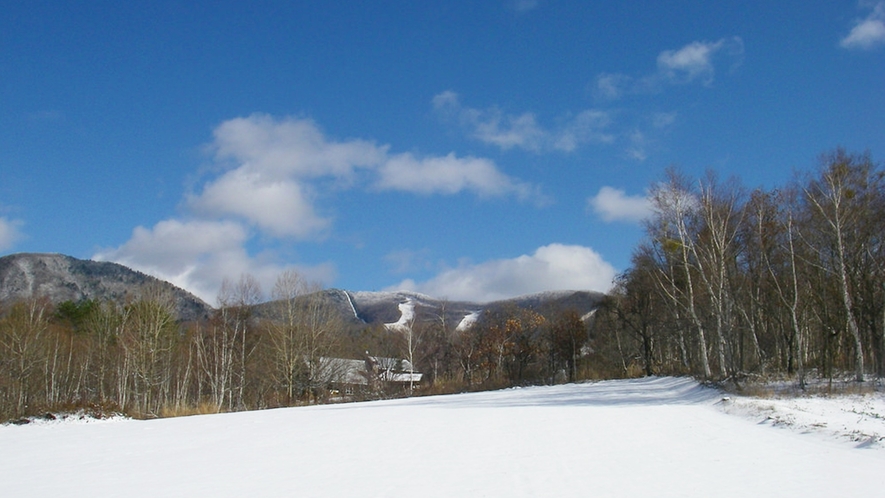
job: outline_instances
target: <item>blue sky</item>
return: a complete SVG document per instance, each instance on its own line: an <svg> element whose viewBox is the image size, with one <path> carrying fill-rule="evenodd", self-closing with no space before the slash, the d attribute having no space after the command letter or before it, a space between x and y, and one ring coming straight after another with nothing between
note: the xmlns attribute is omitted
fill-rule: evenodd
<svg viewBox="0 0 885 498"><path fill-rule="evenodd" d="M614 2L492 0L488 1L290 2L5 2L0 29L0 252L59 252L77 257L116 261L172 281L213 303L222 279L254 274L269 295L277 275L290 268L326 286L357 290L411 289L444 298L486 300L552 289L607 289L613 276L628 267L632 249L641 238L645 191L671 164L696 177L713 168L722 179L736 174L749 187L782 185L836 146L885 157L885 1L779 2Z"/></svg>

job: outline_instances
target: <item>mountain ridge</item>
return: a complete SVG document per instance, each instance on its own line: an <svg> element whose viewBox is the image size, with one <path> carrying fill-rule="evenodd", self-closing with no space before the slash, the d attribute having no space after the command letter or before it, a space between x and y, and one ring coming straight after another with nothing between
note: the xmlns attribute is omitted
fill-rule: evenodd
<svg viewBox="0 0 885 498"><path fill-rule="evenodd" d="M59 253L17 253L0 257L0 302L5 302L44 296L56 304L66 301L78 302L89 299L110 300L122 304L138 295L139 289L151 285L158 285L172 296L176 313L180 320L195 320L207 317L212 307L191 293L168 282L116 263L83 260Z"/></svg>
<svg viewBox="0 0 885 498"><path fill-rule="evenodd" d="M172 293L180 320L191 320L207 317L214 308L189 292L172 284L117 263L83 260L59 253L17 253L0 257L0 302L24 299L36 296L46 296L55 303L88 299L108 299L122 303L137 295L139 287L150 284L159 284ZM350 324L385 324L391 326L406 320L405 312L412 313L415 318L422 320L441 319L453 324L465 324L464 320L476 319L484 312L509 306L531 309L542 312L546 309L573 309L584 315L597 307L604 297L602 293L580 290L547 291L488 302L460 301L434 297L411 291L353 291L331 288L318 291ZM268 301L254 306L258 315L271 315L273 302Z"/></svg>

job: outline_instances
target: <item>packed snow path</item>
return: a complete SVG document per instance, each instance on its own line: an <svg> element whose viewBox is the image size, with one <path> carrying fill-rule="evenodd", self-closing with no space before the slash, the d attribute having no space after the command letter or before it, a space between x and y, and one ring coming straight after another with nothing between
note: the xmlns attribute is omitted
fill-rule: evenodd
<svg viewBox="0 0 885 498"><path fill-rule="evenodd" d="M720 408L722 395L689 379L654 378L508 390L494 392L142 421L121 420L89 424L64 423L0 427L0 484L3 496L128 496L205 496L416 497L759 496L880 496L885 486L885 450L872 448L860 449L846 442L760 424L749 418L729 415Z"/></svg>

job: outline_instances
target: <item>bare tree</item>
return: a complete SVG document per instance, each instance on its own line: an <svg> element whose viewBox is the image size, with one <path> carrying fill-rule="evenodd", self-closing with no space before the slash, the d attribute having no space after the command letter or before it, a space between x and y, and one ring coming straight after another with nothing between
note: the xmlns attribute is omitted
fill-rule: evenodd
<svg viewBox="0 0 885 498"><path fill-rule="evenodd" d="M0 377L6 377L6 397L14 415L24 414L36 390L33 381L45 359L45 351L43 342L48 330L50 302L44 298L32 298L13 304L0 322Z"/></svg>
<svg viewBox="0 0 885 498"><path fill-rule="evenodd" d="M157 415L169 392L170 380L171 353L177 329L175 319L174 305L170 294L157 286L147 286L141 290L141 296L127 306L120 339L122 345L127 376L123 380L125 388L132 396L127 395L120 404L124 409L126 400L132 399L136 411L149 415Z"/></svg>
<svg viewBox="0 0 885 498"><path fill-rule="evenodd" d="M855 379L859 382L864 381L864 351L862 337L856 315L853 290L850 284L849 265L860 260L868 241L857 236L863 234L862 225L864 219L873 215L865 210L869 196L875 194L882 179L874 177L874 168L869 156L852 156L841 149L822 158L822 166L818 176L811 179L804 188L805 199L819 223L823 242L828 247L816 247L816 253L822 257L821 266L836 277L847 329L854 344Z"/></svg>
<svg viewBox="0 0 885 498"><path fill-rule="evenodd" d="M656 186L652 191L651 196L655 214L648 227L652 238L662 245L668 257L676 257L658 274L662 284L659 288L664 291L675 306L685 308L689 318L697 333L699 354L704 377L712 378L707 349L706 328L698 309L698 298L695 288L698 277L695 238L696 231L694 227L698 222L699 202L696 195L692 192L685 178L672 169L667 171L667 181ZM678 276L674 270L679 271Z"/></svg>
<svg viewBox="0 0 885 498"><path fill-rule="evenodd" d="M338 333L342 327L340 317L328 299L323 294L318 284L308 282L296 271L286 271L277 278L273 294L275 311L272 319L268 324L275 376L284 389L287 403L291 404L300 396L306 396L309 403L315 401L320 394L325 395L324 390L331 380L335 378L342 365L329 359L337 343Z"/></svg>

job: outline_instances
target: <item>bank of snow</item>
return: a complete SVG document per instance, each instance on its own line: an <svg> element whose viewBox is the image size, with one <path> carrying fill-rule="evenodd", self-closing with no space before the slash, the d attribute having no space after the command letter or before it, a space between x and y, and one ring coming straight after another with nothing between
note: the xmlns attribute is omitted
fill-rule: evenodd
<svg viewBox="0 0 885 498"><path fill-rule="evenodd" d="M749 417L760 423L799 432L812 434L856 444L861 447L870 447L885 449L885 393L878 392L869 394L825 395L813 395L809 396L785 395L767 398L743 397L728 397L722 404L723 410L728 413Z"/></svg>
<svg viewBox="0 0 885 498"><path fill-rule="evenodd" d="M506 390L493 392L144 421L121 421L103 424L62 424L0 428L0 478L5 496L432 496L509 497L532 496L876 496L885 488L885 451L834 439L775 429L752 418L727 414L723 408L723 394L687 379L651 378L636 380Z"/></svg>

